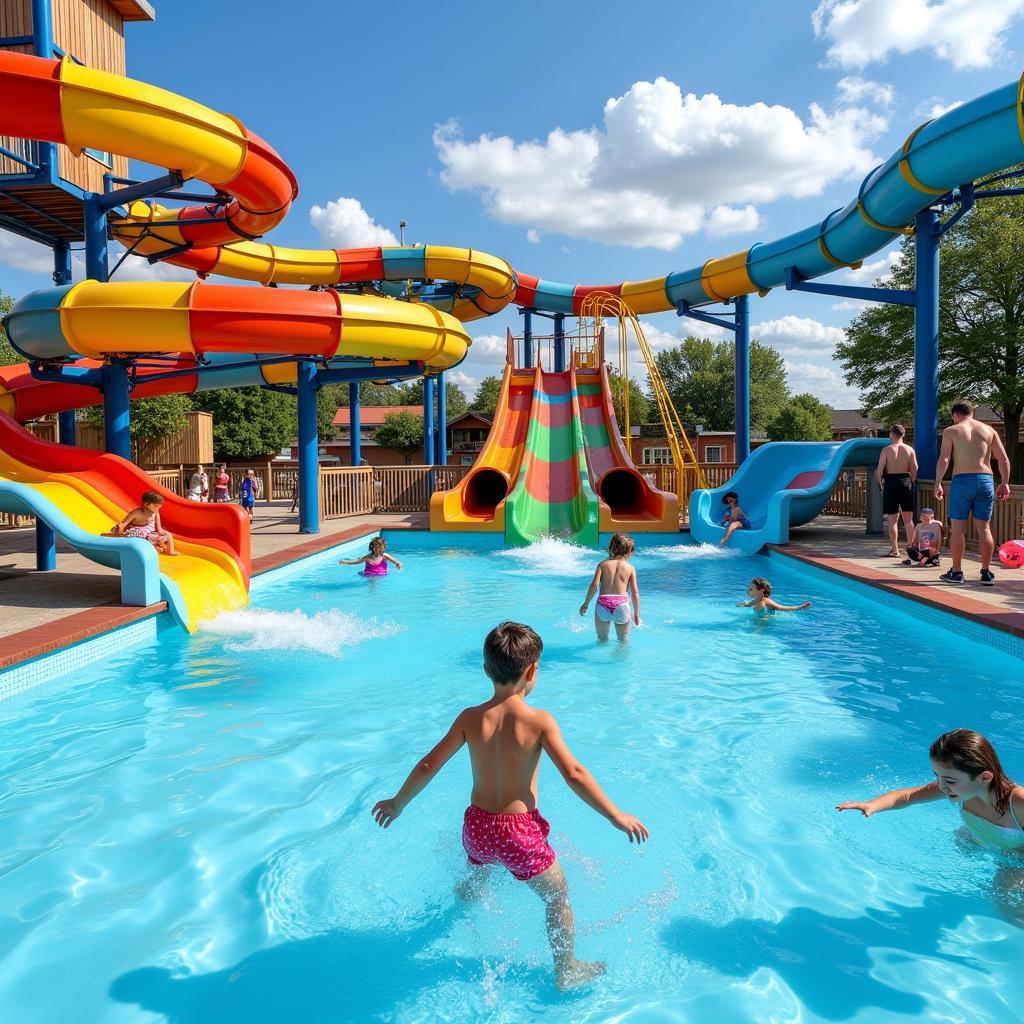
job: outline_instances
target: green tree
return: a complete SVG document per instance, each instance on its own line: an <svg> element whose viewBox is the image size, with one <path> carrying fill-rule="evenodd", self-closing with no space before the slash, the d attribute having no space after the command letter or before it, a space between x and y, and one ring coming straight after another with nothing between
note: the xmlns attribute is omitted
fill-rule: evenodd
<svg viewBox="0 0 1024 1024"><path fill-rule="evenodd" d="M678 345L658 353L656 360L670 397L682 419L699 424L710 430L734 430L734 392L735 372L733 344L730 340L718 343L690 336ZM754 340L750 348L750 418L752 431L764 431L789 397L783 359L775 350Z"/></svg>
<svg viewBox="0 0 1024 1024"><path fill-rule="evenodd" d="M1024 197L983 200L943 236L940 265L939 407L961 396L994 406L1002 417L1014 479L1019 480L1024 472L1024 449L1018 442L1024 403L1024 234L1019 226L1024 218ZM891 422L913 419L914 313L910 306L880 305L865 310L852 321L836 351L848 383L860 389L866 414ZM914 288L914 242L906 237L891 273L876 283L885 287ZM922 467L922 475L933 473L933 467Z"/></svg>
<svg viewBox="0 0 1024 1024"><path fill-rule="evenodd" d="M193 398L193 407L213 413L214 450L217 461L230 459L245 460L275 455L295 437L296 427L295 398L255 387L199 392Z"/></svg>
<svg viewBox="0 0 1024 1024"><path fill-rule="evenodd" d="M481 412L492 416L496 409L501 390L501 377L489 375L482 379L470 406L475 411Z"/></svg>
<svg viewBox="0 0 1024 1024"><path fill-rule="evenodd" d="M773 441L826 441L832 439L831 416L831 408L808 393L803 393L788 400L769 423L767 429L768 438Z"/></svg>
<svg viewBox="0 0 1024 1024"><path fill-rule="evenodd" d="M0 324L0 366L7 366L25 362L25 358L13 348L3 327ZM12 310L14 303L13 297L0 292L0 316L4 316Z"/></svg>
<svg viewBox="0 0 1024 1024"><path fill-rule="evenodd" d="M416 451L422 449L424 442L422 418L405 412L386 415L375 434L375 439L378 445L399 451L403 454L406 464L410 464Z"/></svg>
<svg viewBox="0 0 1024 1024"><path fill-rule="evenodd" d="M649 400L635 380L629 378L630 426L641 425L647 423L651 412ZM609 382L616 418L621 431L624 427L625 420L623 399L624 389L622 376L614 369L609 371Z"/></svg>
<svg viewBox="0 0 1024 1024"><path fill-rule="evenodd" d="M469 407L467 398L459 385L452 381L446 381L446 416L449 421L463 416ZM422 378L407 383L402 390L404 404L417 405L423 405L424 386Z"/></svg>
<svg viewBox="0 0 1024 1024"><path fill-rule="evenodd" d="M188 425L186 415L193 407L189 397L182 394L171 394L132 401L130 411L130 437L134 456L137 457L139 442L144 441L158 442L183 430ZM77 416L84 424L99 429L103 428L103 405L96 405L81 411Z"/></svg>

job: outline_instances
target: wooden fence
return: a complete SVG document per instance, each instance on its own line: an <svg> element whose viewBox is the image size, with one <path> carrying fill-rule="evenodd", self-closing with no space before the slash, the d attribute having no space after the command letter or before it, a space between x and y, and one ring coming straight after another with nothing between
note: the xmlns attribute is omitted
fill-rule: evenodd
<svg viewBox="0 0 1024 1024"><path fill-rule="evenodd" d="M376 471L370 467L321 467L319 477L320 511L322 519L334 519L374 512L375 478Z"/></svg>
<svg viewBox="0 0 1024 1024"><path fill-rule="evenodd" d="M1009 500L995 502L991 524L993 536L997 546L1008 540L1024 538L1024 485L1011 485ZM917 507L932 507L935 511L935 516L945 524L948 543L948 498L949 486L947 481L943 499L937 500L934 493L934 481L917 481ZM974 546L977 542L977 532L973 518L969 520L967 536L968 544Z"/></svg>
<svg viewBox="0 0 1024 1024"><path fill-rule="evenodd" d="M858 518L865 518L867 514L867 473L861 469L843 473L833 489L829 502L823 511L828 514Z"/></svg>

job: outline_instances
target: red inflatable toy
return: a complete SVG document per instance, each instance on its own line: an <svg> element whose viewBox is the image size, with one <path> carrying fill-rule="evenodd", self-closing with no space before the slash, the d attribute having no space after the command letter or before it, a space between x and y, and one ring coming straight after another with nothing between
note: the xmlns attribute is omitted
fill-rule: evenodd
<svg viewBox="0 0 1024 1024"><path fill-rule="evenodd" d="M1024 540L1010 540L1002 544L998 550L998 557L1003 566L1013 569L1018 569L1024 566Z"/></svg>

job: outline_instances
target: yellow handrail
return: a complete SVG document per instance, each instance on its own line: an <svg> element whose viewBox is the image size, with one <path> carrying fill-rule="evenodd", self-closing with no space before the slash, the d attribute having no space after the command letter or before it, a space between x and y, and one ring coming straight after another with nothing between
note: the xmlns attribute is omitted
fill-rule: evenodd
<svg viewBox="0 0 1024 1024"><path fill-rule="evenodd" d="M642 325L633 310L619 297L603 291L596 291L584 296L579 315L579 334L603 335L602 318L614 316L618 320L619 372L623 385L623 442L627 452L631 452L627 325L632 328L645 362L651 387L677 472L677 493L681 500L684 489L685 472L692 471L700 488L707 488L706 478L690 443L678 413L668 393L653 353L646 338ZM584 320L592 320L592 325L585 325Z"/></svg>

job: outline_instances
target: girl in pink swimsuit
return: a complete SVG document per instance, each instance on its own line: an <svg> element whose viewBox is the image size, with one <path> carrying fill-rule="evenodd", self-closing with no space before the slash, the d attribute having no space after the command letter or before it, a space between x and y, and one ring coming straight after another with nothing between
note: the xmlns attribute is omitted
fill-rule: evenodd
<svg viewBox="0 0 1024 1024"><path fill-rule="evenodd" d="M595 627L599 641L608 640L611 624L614 623L618 639L623 640L628 636L631 618L636 625L640 626L639 603L639 593L636 570L628 563L635 550L635 545L631 537L623 533L617 533L611 539L608 550L609 558L599 563L596 569L585 599L579 610L581 616L585 616L591 599L600 591L595 608ZM632 595L632 616L630 606L630 595Z"/></svg>
<svg viewBox="0 0 1024 1024"><path fill-rule="evenodd" d="M388 575L388 562L394 564L399 571L403 568L400 561L385 553L386 542L383 537L377 536L370 541L368 554L356 559L341 559L338 564L349 565L364 565L360 575L367 577L379 577Z"/></svg>

